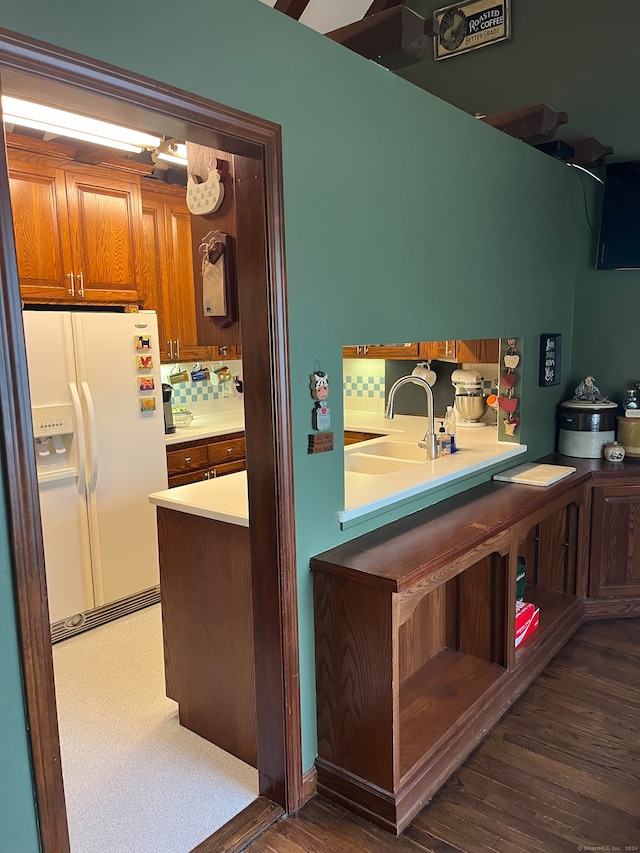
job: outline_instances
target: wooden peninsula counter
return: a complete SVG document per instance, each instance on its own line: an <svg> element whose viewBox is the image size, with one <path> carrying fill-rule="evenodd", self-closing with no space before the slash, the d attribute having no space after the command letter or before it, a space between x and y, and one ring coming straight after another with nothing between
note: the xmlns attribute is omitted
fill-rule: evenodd
<svg viewBox="0 0 640 853"><path fill-rule="evenodd" d="M252 766L257 768L256 709L253 617L246 471L215 479L199 482L151 494L148 500L157 507L163 636L167 695L178 703L181 724Z"/></svg>
<svg viewBox="0 0 640 853"><path fill-rule="evenodd" d="M555 455L542 461L576 467L576 472L548 488L491 481L393 522L313 557L318 729L317 790L326 797L399 834L586 618L638 615L640 611L640 463L574 459ZM520 557L526 564L525 600L539 607L539 627L527 642L515 648L516 574Z"/></svg>

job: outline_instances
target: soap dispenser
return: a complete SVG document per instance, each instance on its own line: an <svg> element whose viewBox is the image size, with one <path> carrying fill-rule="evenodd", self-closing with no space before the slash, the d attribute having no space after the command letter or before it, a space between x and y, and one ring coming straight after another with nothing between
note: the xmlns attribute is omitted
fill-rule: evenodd
<svg viewBox="0 0 640 853"><path fill-rule="evenodd" d="M457 448L455 440L456 430L456 418L453 406L447 406L445 417L445 425L446 431L450 439L450 452L453 453L457 451Z"/></svg>
<svg viewBox="0 0 640 853"><path fill-rule="evenodd" d="M439 430L436 438L437 446L437 457L451 454L451 439L446 430L444 425L444 421L441 421Z"/></svg>

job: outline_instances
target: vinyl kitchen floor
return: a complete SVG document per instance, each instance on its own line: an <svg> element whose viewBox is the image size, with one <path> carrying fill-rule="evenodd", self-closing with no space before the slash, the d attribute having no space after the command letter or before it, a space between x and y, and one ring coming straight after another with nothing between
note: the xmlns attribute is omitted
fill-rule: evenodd
<svg viewBox="0 0 640 853"><path fill-rule="evenodd" d="M176 703L165 697L160 605L155 605L58 643L53 648L54 664L63 771L72 853L186 853L258 797L258 771L179 725Z"/></svg>

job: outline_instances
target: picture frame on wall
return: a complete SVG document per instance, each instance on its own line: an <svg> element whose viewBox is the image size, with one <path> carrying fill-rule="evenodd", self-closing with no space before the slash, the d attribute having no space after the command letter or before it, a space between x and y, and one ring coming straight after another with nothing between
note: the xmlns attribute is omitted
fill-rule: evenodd
<svg viewBox="0 0 640 853"><path fill-rule="evenodd" d="M434 10L433 15L434 24L437 30L434 36L434 61L441 60L511 38L511 23L510 0L463 0L463 2L447 6Z"/></svg>
<svg viewBox="0 0 640 853"><path fill-rule="evenodd" d="M557 333L546 333L540 335L539 379L539 385L543 387L558 385L561 380L561 345L562 335Z"/></svg>

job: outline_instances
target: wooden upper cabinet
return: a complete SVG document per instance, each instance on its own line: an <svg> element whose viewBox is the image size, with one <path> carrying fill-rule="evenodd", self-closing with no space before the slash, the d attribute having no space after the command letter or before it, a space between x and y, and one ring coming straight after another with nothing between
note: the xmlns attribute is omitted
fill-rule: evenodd
<svg viewBox="0 0 640 853"><path fill-rule="evenodd" d="M467 363L490 364L499 362L499 339L478 339L476 340L455 340L424 342L420 344L420 357L429 360L440 360L459 363Z"/></svg>
<svg viewBox="0 0 640 853"><path fill-rule="evenodd" d="M499 339L484 339L457 341L457 361L461 363L470 363L491 364L499 362Z"/></svg>
<svg viewBox="0 0 640 853"><path fill-rule="evenodd" d="M145 188L143 192L142 211L142 223L144 254L142 295L145 308L157 310L159 324L161 360L169 362L207 360L215 358L217 354L211 346L198 345L191 230L191 217L184 199L184 188L178 193L149 190Z"/></svg>
<svg viewBox="0 0 640 853"><path fill-rule="evenodd" d="M13 169L10 174L10 189L18 269L23 299L31 301L69 300L71 283L68 276L73 267L66 209L66 194L64 172L54 168L32 164L26 169Z"/></svg>
<svg viewBox="0 0 640 853"><path fill-rule="evenodd" d="M111 176L92 169L83 169L70 161L36 153L16 152L9 150L10 191L18 267L22 298L28 302L54 303L119 303L138 302L139 254L142 239L139 178L121 173Z"/></svg>
<svg viewBox="0 0 640 853"><path fill-rule="evenodd" d="M454 340L384 345L364 345L343 347L343 358L415 359L439 360L462 363L499 363L499 339L479 339L474 340L458 341Z"/></svg>
<svg viewBox="0 0 640 853"><path fill-rule="evenodd" d="M419 343L401 343L399 344L378 345L380 344L367 345L347 346L343 347L343 358L367 358L390 359L410 359L417 358L419 353Z"/></svg>
<svg viewBox="0 0 640 853"><path fill-rule="evenodd" d="M140 279L138 254L142 243L140 190L138 178L102 176L67 172L65 176L69 226L76 295L77 299L104 302L134 302L138 300L138 283Z"/></svg>

